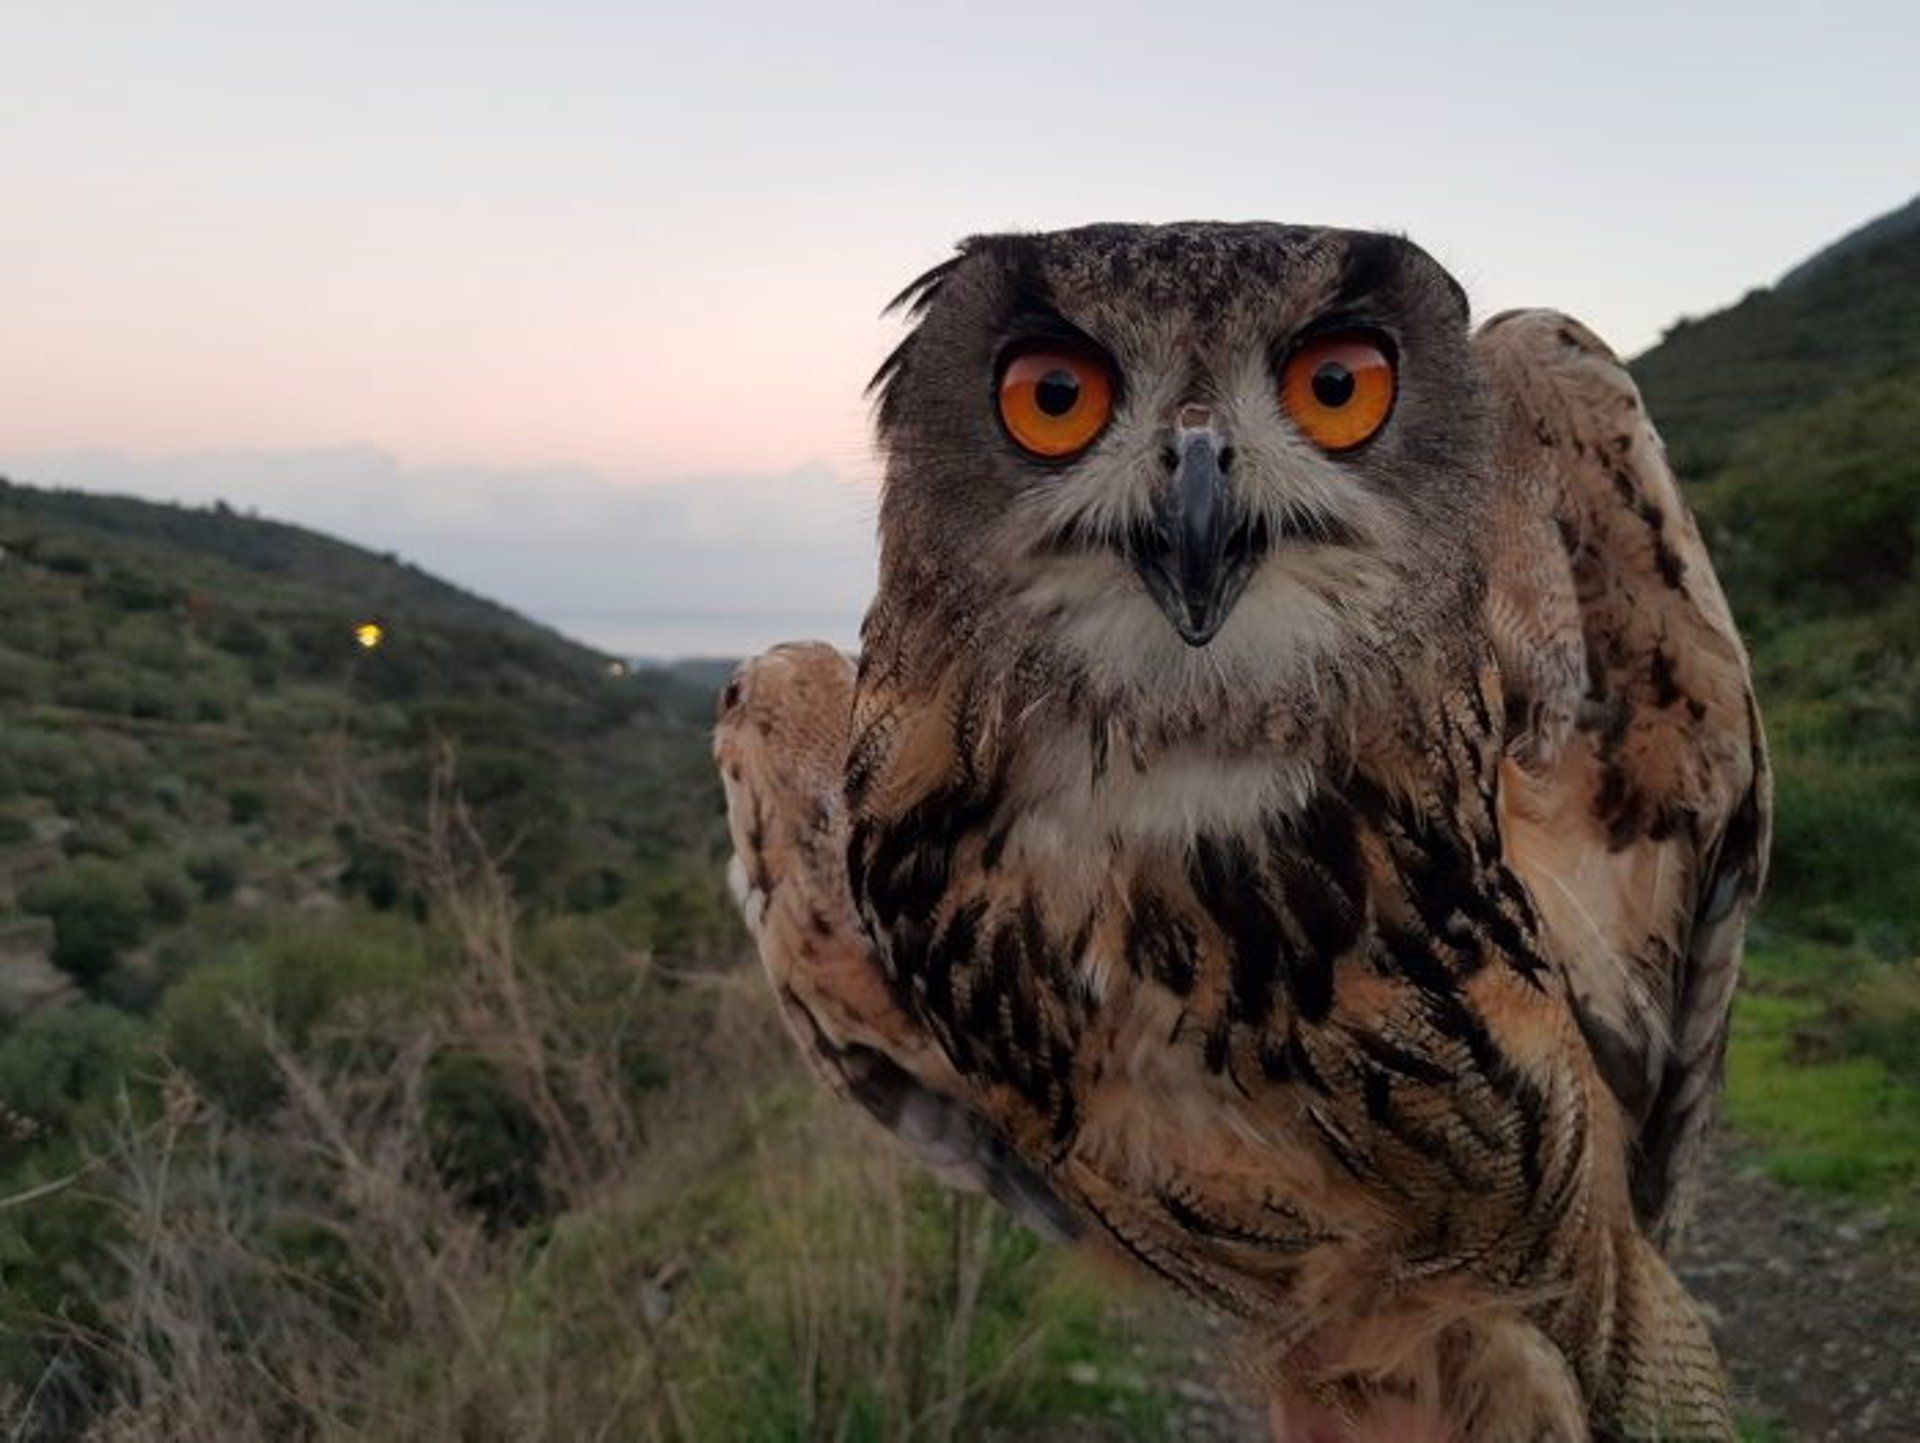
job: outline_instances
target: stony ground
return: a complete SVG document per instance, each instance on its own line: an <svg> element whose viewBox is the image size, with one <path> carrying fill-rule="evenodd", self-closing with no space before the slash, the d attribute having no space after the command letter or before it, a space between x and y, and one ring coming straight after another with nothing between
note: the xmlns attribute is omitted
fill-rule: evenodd
<svg viewBox="0 0 1920 1443"><path fill-rule="evenodd" d="M1678 1264L1682 1277L1707 1307L1746 1414L1777 1423L1773 1437L1811 1443L1835 1440L1912 1443L1920 1439L1920 1258L1890 1244L1880 1218L1820 1203L1765 1178L1722 1147L1711 1158L1707 1191Z"/></svg>

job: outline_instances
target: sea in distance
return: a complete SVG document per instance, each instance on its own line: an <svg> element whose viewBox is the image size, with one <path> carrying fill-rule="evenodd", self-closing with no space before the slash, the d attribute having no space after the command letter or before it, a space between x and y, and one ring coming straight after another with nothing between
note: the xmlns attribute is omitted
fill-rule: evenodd
<svg viewBox="0 0 1920 1443"><path fill-rule="evenodd" d="M849 650L857 649L859 616L852 612L801 607L749 610L578 607L541 609L535 617L568 635L608 653L643 664L714 658L737 658L760 652L782 641L819 639Z"/></svg>

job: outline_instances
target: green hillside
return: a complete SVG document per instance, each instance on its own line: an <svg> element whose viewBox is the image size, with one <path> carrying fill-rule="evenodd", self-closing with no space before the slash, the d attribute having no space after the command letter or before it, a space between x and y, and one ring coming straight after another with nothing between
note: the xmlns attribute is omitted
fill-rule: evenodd
<svg viewBox="0 0 1920 1443"><path fill-rule="evenodd" d="M631 674L608 658L410 567L300 528L233 514L0 484L0 838L57 833L66 857L150 872L226 866L237 885L290 902L331 886L369 887L372 858L342 811L341 786L375 784L399 798L420 794L428 742L452 747L463 785L497 844L515 843L512 864L530 899L578 904L606 895L631 866L716 840L713 791L703 774L706 693L662 673ZM383 628L377 649L360 646L355 629L369 621Z"/></svg>
<svg viewBox="0 0 1920 1443"><path fill-rule="evenodd" d="M600 660L591 651L494 603L461 590L392 555L379 555L305 528L236 512L221 504L202 509L80 492L11 487L0 477L0 505L7 514L7 525L26 537L40 532L139 557L159 567L174 586L219 588L229 606L252 601L298 609L330 596L374 612L402 612L415 619L453 627L482 628L538 644L554 656L582 665Z"/></svg>
<svg viewBox="0 0 1920 1443"><path fill-rule="evenodd" d="M1731 1056L1730 1109L1782 1177L1889 1205L1908 1228L1920 1228L1920 760L1920 200L1866 226L1723 313L1677 326L1632 367L1681 472L1750 648L1776 762L1778 791L1774 858Z"/></svg>
<svg viewBox="0 0 1920 1443"><path fill-rule="evenodd" d="M1633 370L1669 442L1677 470L1687 479L1704 479L1721 471L1755 426L1920 370L1920 204L1919 200L1858 230L1794 269L1780 285L1753 290L1736 305L1708 317L1677 322L1656 346L1633 363Z"/></svg>
<svg viewBox="0 0 1920 1443"><path fill-rule="evenodd" d="M0 483L0 1199L84 1168L110 1114L126 1122L153 1116L161 1077L174 1069L235 1116L264 1117L283 1097L257 1044L247 1044L235 1009L252 1006L305 1034L351 996L417 987L442 943L420 825L435 797L460 797L471 845L499 857L516 907L530 918L590 920L631 949L661 942L700 957L734 946L718 890L719 800L706 763L709 694L663 673L632 674L609 658L406 566L302 529L237 515ZM76 1190L39 1209L0 1210L0 1386L29 1382L49 1356L48 1318L89 1316L117 1290L99 1276L102 1214ZM453 1107L482 1109L480 1132L514 1125L499 1075L468 1069ZM370 621L383 628L377 647L363 647L356 629Z"/></svg>
<svg viewBox="0 0 1920 1443"><path fill-rule="evenodd" d="M1097 1293L1003 1220L914 1176L801 1075L722 892L722 806L707 750L719 665L636 671L412 568L304 530L250 517L0 483L0 1429L10 1437L796 1437L832 1416L850 1437L891 1436L911 1416L947 1438L976 1423L1093 1414L1157 1428L1167 1400L1066 1378L1088 1358L1122 1356ZM684 1277L695 1301L666 1320L662 1291Z"/></svg>

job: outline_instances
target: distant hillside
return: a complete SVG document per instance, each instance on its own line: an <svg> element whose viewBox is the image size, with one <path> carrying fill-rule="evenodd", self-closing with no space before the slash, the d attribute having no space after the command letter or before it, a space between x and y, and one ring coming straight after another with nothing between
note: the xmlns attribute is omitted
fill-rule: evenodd
<svg viewBox="0 0 1920 1443"><path fill-rule="evenodd" d="M120 1309L143 1291L119 1260L132 1256L104 1158L172 1116L210 1123L167 1167L214 1168L156 1212L176 1216L185 1195L222 1197L223 1216L262 1219L264 1267L276 1278L311 1279L341 1328L369 1327L364 1212L298 1224L332 1183L315 1125L281 1114L298 1095L274 1048L300 1050L302 1076L335 1086L340 1126L390 1119L366 1153L402 1158L388 1191L423 1183L439 1215L404 1227L410 1245L548 1217L590 1176L607 1190L624 1174L641 1134L634 1110L663 1082L670 1044L702 1035L698 1018L675 1021L651 965L694 970L737 955L737 926L721 885L722 801L708 756L714 679L635 669L406 565L300 528L235 514L0 483L0 1412L17 1438L75 1438L115 1411L131 1340L159 1336ZM171 1400L141 1436L281 1436L285 1424L182 1423ZM380 1358L422 1336L412 1324L385 1342L363 1332L350 1356ZM251 1294L236 1334L250 1349L273 1330ZM301 1334L289 1357L313 1357L319 1335ZM239 1129L251 1162L228 1168ZM74 1353L79 1335L122 1341Z"/></svg>
<svg viewBox="0 0 1920 1443"><path fill-rule="evenodd" d="M345 787L403 815L424 801L432 757L451 748L461 787L529 902L588 907L617 900L635 872L685 854L708 866L718 835L719 801L704 758L713 687L664 672L637 671L412 567L301 528L236 514L0 483L0 881L50 848L72 866L55 881L0 886L0 922L13 906L53 917L62 930L57 959L89 986L131 995L159 985L141 956L196 929L192 904L331 905L356 897L391 907L398 899L398 862L370 835ZM117 894L131 920L99 946L78 937ZM381 628L377 647L365 647L355 629L371 621Z"/></svg>
<svg viewBox="0 0 1920 1443"><path fill-rule="evenodd" d="M1793 270L1780 286L1755 292L1719 314L1681 324L1631 367L1681 471L1750 644L1780 762L1780 830L1772 892L1776 917L1794 909L1835 937L1876 937L1896 951L1920 941L1920 538L1920 200L1851 234Z"/></svg>
<svg viewBox="0 0 1920 1443"><path fill-rule="evenodd" d="M1688 479L1704 478L1724 467L1741 435L1749 428L1920 370L1920 198L1900 210L1861 228L1791 271L1778 286L1753 291L1735 306L1705 318L1680 321L1631 367L1671 445L1677 469Z"/></svg>
<svg viewBox="0 0 1920 1443"><path fill-rule="evenodd" d="M275 583L304 589L303 603L326 595L364 614L406 614L447 625L490 628L540 643L582 665L605 661L603 657L495 603L468 593L390 554L379 555L303 527L240 513L220 504L205 509L69 490L54 490L15 485L0 476L0 541L10 530L27 537L37 528L113 540L150 555L183 585L223 585L231 596L247 596L273 603Z"/></svg>
<svg viewBox="0 0 1920 1443"><path fill-rule="evenodd" d="M1777 289L1792 289L1815 277L1835 262L1901 236L1911 237L1920 231L1920 195L1905 205L1858 228L1788 271L1777 284Z"/></svg>
<svg viewBox="0 0 1920 1443"><path fill-rule="evenodd" d="M1728 1060L1728 1112L1767 1168L1785 1180L1874 1202L1908 1231L1920 1230L1920 957L1920 452L1920 201L1860 228L1727 311L1679 324L1632 367L1686 487L1750 649L1776 770L1776 826L1769 886L1755 930Z"/></svg>

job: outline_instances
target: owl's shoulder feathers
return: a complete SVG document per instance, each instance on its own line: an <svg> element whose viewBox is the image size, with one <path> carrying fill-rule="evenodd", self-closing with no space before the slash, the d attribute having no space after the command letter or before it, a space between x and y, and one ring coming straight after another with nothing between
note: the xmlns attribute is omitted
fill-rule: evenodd
<svg viewBox="0 0 1920 1443"><path fill-rule="evenodd" d="M1746 917L1762 884L1771 812L1770 774L1744 648L1659 438L1626 369L1588 329L1558 312L1535 310L1495 316L1475 340L1498 407L1497 473L1488 623L1506 689L1510 751L1502 788L1507 850L1541 905L1591 1047L1636 1131L1633 1190L1644 1223L1660 1237L1684 1212L1683 1182L1717 1090Z"/></svg>

